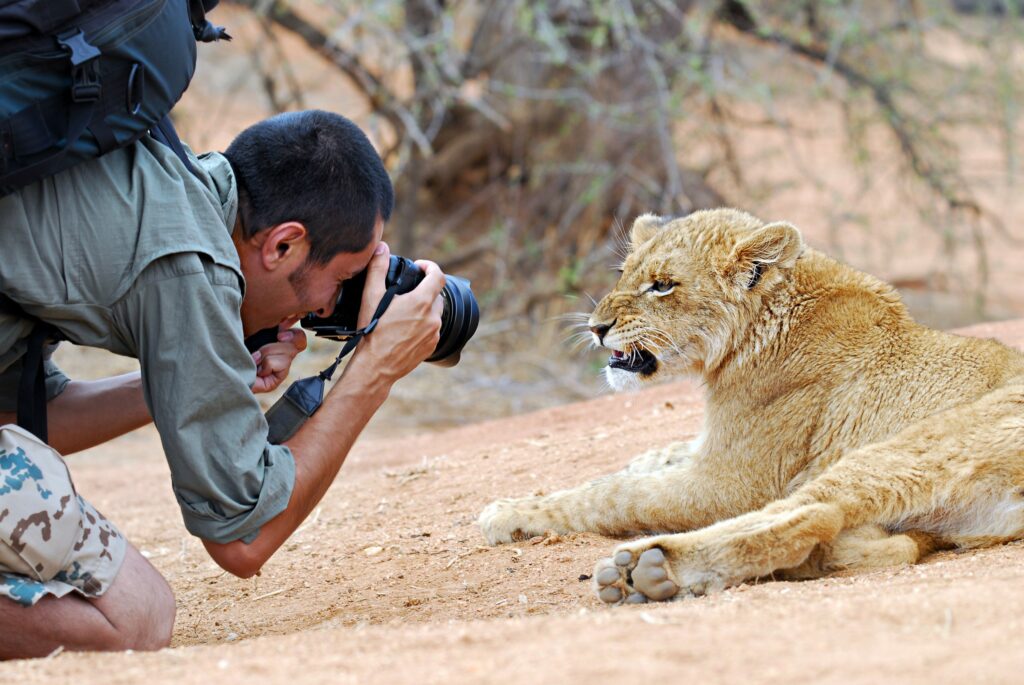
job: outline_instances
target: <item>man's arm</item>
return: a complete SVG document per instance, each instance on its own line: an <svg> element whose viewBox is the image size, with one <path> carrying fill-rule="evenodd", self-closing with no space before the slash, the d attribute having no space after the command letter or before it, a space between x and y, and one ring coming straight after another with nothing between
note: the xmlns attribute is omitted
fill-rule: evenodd
<svg viewBox="0 0 1024 685"><path fill-rule="evenodd" d="M92 447L147 424L152 420L143 398L139 371L109 378L87 381L70 381L60 395L47 403L48 432L51 446L61 454L66 455ZM1 412L0 424L15 423L18 417L12 412Z"/></svg>
<svg viewBox="0 0 1024 685"><path fill-rule="evenodd" d="M102 379L85 381L70 381L61 393L47 403L48 436L51 447L64 456L93 447L148 424L152 419L143 397L140 371ZM300 329L281 330L277 342L264 345L253 356L257 366L257 379L252 391L259 393L273 391L286 378L292 361L307 345L305 332ZM0 425L17 422L17 415L13 412L0 412Z"/></svg>
<svg viewBox="0 0 1024 685"><path fill-rule="evenodd" d="M444 277L437 265L427 262L418 262L427 275L414 291L395 298L373 333L361 341L338 382L330 391L318 412L304 424L287 444L295 458L295 478L292 493L286 508L261 527L258 535L249 545L240 541L221 543L204 540L204 545L213 559L222 567L238 577L253 576L309 514L327 491L359 434L387 397L394 382L408 373L432 352L437 345L443 304L438 296L444 284ZM370 263L359 326L367 325L367 312L373 311L383 292L389 255L386 249Z"/></svg>

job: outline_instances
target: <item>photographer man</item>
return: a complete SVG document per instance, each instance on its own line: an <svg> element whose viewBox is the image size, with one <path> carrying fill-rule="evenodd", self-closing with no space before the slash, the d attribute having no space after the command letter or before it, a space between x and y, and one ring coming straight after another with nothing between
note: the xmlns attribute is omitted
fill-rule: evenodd
<svg viewBox="0 0 1024 685"><path fill-rule="evenodd" d="M393 191L383 164L364 134L346 118L323 111L279 115L246 129L225 152L190 159L200 172L192 175L170 149L149 137L0 199L0 290L15 303L15 311L0 311L0 412L0 423L11 424L28 336L38 321L53 325L67 340L138 358L141 373L90 382L69 381L48 359L45 365L50 448L13 424L0 431L0 659L45 655L56 649L155 649L168 645L174 618L174 598L165 580L111 524L76 494L61 456L102 442L153 420L160 435L185 525L221 567L242 578L254 575L323 497L359 433L387 397L390 387L431 353L438 341L445 278L436 264L418 262L426 277L412 292L395 297L375 330L360 343L320 409L285 445L268 444L266 422L254 394L280 385L295 354L305 347L305 333L289 329L304 313L330 314L342 282L367 269L359 326L366 325L382 295L390 252L380 238L393 206ZM250 355L243 338L278 325L279 340Z"/></svg>

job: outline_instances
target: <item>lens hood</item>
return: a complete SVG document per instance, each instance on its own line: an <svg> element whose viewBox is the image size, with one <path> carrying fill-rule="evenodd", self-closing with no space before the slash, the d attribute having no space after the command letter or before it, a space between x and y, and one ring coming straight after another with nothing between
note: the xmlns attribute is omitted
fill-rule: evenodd
<svg viewBox="0 0 1024 685"><path fill-rule="evenodd" d="M474 334L479 322L479 310L477 302L471 290L469 281L461 277L447 276L446 283L441 293L444 304L439 342L431 356L426 361L447 367L456 365L461 357L461 350Z"/></svg>

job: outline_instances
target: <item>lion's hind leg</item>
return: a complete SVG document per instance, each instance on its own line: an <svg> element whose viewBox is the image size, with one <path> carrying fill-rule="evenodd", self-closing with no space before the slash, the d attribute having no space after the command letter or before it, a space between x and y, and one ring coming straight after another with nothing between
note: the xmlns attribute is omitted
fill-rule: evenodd
<svg viewBox="0 0 1024 685"><path fill-rule="evenodd" d="M937 540L932 536L924 533L912 532L894 534L877 525L867 524L861 526L845 529L832 541L818 545L803 563L793 568L781 570L773 574L777 578L799 580L818 578L837 571L871 569L913 564L939 546Z"/></svg>
<svg viewBox="0 0 1024 685"><path fill-rule="evenodd" d="M640 474L656 472L678 464L690 458L695 451L694 443L676 442L661 448L652 449L633 458L624 469L624 473Z"/></svg>
<svg viewBox="0 0 1024 685"><path fill-rule="evenodd" d="M560 534L589 531L610 535L622 535L639 531L669 531L690 530L750 508L749 494L743 490L731 494L706 486L713 478L688 458L660 465L650 470L628 468L569 489L534 497L496 500L483 509L478 519L479 526L490 544L504 543L541 534L549 530ZM675 455L671 449L653 455Z"/></svg>

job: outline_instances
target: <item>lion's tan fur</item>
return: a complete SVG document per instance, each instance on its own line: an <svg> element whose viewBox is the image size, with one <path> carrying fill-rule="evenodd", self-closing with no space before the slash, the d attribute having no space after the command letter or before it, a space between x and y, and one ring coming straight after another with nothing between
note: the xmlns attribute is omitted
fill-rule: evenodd
<svg viewBox="0 0 1024 685"><path fill-rule="evenodd" d="M609 383L621 389L679 374L697 374L706 388L706 421L698 439L639 456L623 471L550 496L495 501L480 516L481 529L492 544L544 532L596 531L614 535L657 530L668 534L619 546L634 557L655 547L665 551L667 576L685 592L699 593L784 569L792 576L809 577L837 569L912 562L937 545L969 547L1024 537L1024 355L992 341L961 337L929 329L913 322L892 286L804 246L799 231L785 222L766 224L747 214L723 208L669 221L648 215L635 221L621 280L595 309L590 322L607 347L629 352L642 348L658 357L658 370L649 376L608 368Z"/></svg>

